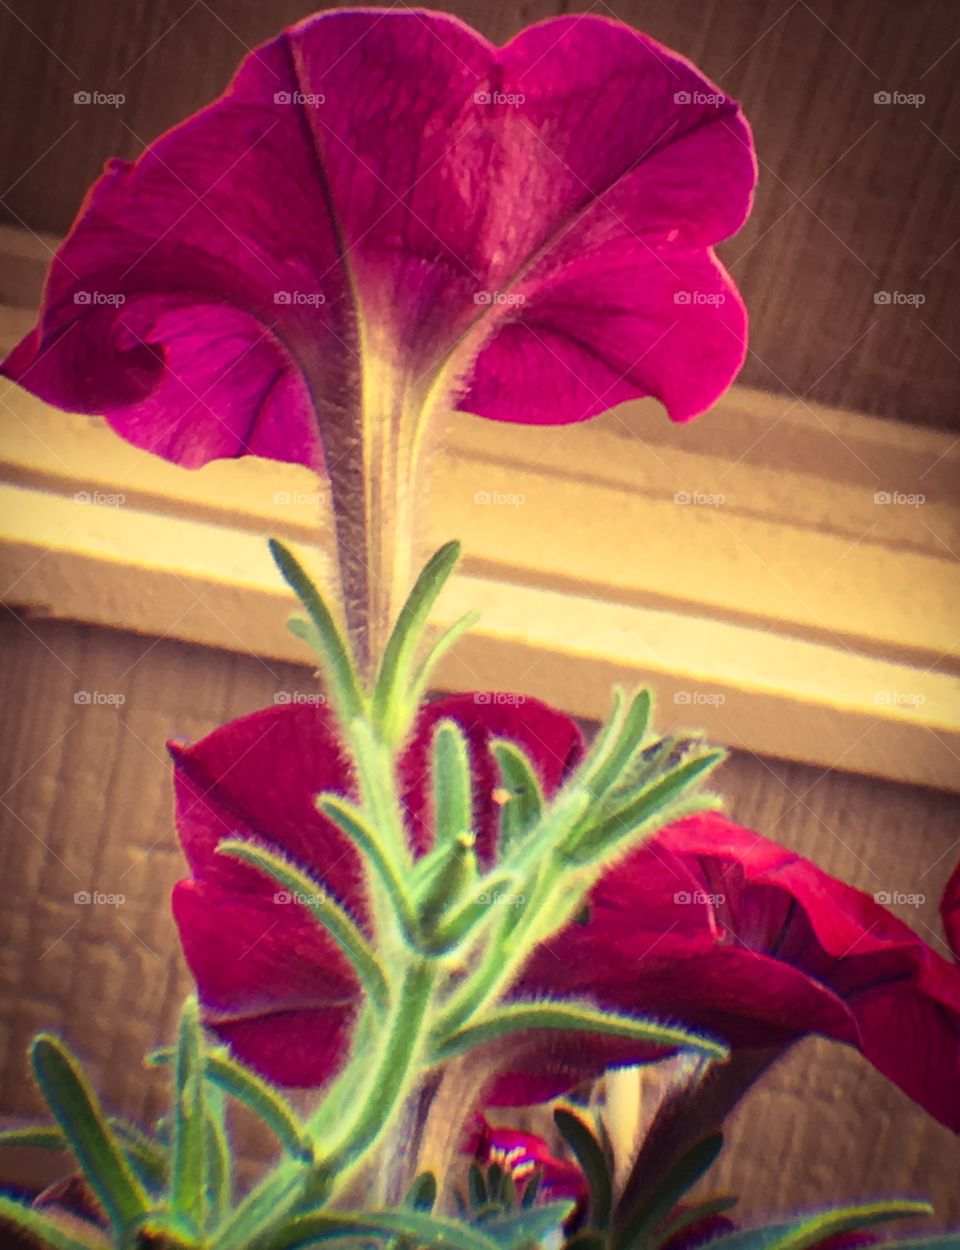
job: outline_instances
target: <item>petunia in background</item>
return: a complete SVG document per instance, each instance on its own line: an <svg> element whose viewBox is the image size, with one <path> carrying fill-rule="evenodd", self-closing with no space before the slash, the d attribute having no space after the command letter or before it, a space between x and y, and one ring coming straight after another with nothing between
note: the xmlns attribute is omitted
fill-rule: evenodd
<svg viewBox="0 0 960 1250"><path fill-rule="evenodd" d="M434 13L344 10L311 18L248 56L224 96L153 143L133 164L114 160L91 191L49 273L38 324L5 361L3 373L60 408L103 414L124 439L191 468L216 458L255 454L327 472L336 506L345 607L355 636L385 630L411 580L411 540L420 530L415 487L439 424L453 408L504 421L553 424L580 421L638 396L657 396L675 421L686 421L712 405L740 369L746 349L746 310L712 246L737 231L749 211L756 169L749 129L738 107L683 58L620 23L592 15L545 20L498 49L457 19Z"/></svg>
<svg viewBox="0 0 960 1250"><path fill-rule="evenodd" d="M703 813L674 823L609 869L592 891L586 912L534 952L510 996L514 1001L589 1000L606 1009L683 1022L740 1050L782 1050L812 1032L858 1048L873 1065L941 1122L960 1132L960 969L931 950L910 928L869 897L788 850L716 813ZM173 904L187 958L199 986L207 1021L245 1061L284 1086L320 1085L333 1073L356 1008L359 990L352 972L307 914L260 875L215 853L222 837L253 838L280 853L324 883L361 921L368 909L354 849L314 808L312 798L320 790L351 788L334 724L324 708L282 705L233 722L188 749L175 747L179 833L194 876L177 887ZM533 699L516 706L460 695L427 704L401 762L410 846L420 856L432 846L425 782L430 731L444 718L459 723L471 744L479 848L488 864L496 856L497 782L489 741L506 737L531 755L550 796L580 759L583 743L575 722ZM570 1035L531 1035L490 1057L486 1105L523 1105L550 1100L613 1065L658 1058L667 1052L642 1043Z"/></svg>

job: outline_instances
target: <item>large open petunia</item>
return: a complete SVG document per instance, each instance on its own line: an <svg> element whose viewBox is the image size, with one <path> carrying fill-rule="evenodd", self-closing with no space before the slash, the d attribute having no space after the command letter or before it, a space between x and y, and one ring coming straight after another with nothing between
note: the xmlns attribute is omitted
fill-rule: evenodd
<svg viewBox="0 0 960 1250"><path fill-rule="evenodd" d="M776 844L713 814L678 821L613 867L594 888L587 913L536 950L513 993L515 999L590 1000L605 1008L691 1027L742 1048L784 1048L805 1034L817 1033L857 1047L876 1067L942 1122L960 1131L960 969L942 958L879 904ZM198 982L208 1021L245 1061L283 1085L320 1085L336 1069L360 998L353 972L305 911L255 871L214 852L223 837L252 838L279 851L324 883L363 926L369 921L356 853L339 831L316 812L312 797L322 789L351 792L351 778L331 719L323 708L281 705L231 723L189 748L175 747L179 831L194 877L176 887L174 908L187 958ZM479 851L488 864L496 854L498 790L489 741L498 736L516 741L536 764L547 794L553 794L583 753L576 723L534 699L515 706L462 694L426 705L400 763L411 849L419 856L432 845L426 781L427 741L440 718L457 720L470 742ZM658 1057L648 1045L591 1036L530 1032L482 1058L487 1103L524 1104L551 1098L611 1066Z"/></svg>
<svg viewBox="0 0 960 1250"><path fill-rule="evenodd" d="M92 189L50 269L38 323L2 366L5 374L57 406L104 415L125 439L188 467L250 453L326 470L336 499L347 612L389 617L410 582L405 551L415 527L413 484L438 419L455 407L503 421L558 423L580 421L634 396L656 395L678 422L704 411L730 383L745 357L744 306L711 246L739 229L749 209L756 169L750 133L738 107L684 59L621 23L588 14L533 25L499 49L454 17L422 11L354 9L322 14L291 28L247 57L224 96L153 143L133 164L114 160Z"/></svg>

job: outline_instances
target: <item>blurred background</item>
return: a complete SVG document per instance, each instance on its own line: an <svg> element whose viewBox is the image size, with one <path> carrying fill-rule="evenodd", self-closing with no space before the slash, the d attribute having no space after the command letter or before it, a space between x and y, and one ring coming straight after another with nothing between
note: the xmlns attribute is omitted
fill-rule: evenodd
<svg viewBox="0 0 960 1250"><path fill-rule="evenodd" d="M921 511L878 542L872 517L849 544L893 568L905 549L924 554L928 591L942 607L957 566L955 498L960 343L960 8L956 0L618 0L581 4L461 2L449 7L496 42L553 12L594 12L622 18L691 58L728 94L740 99L755 132L761 170L756 209L743 232L720 249L752 312L752 341L741 383L764 392L772 428L798 411L808 414L811 447L831 419L820 405L871 418L888 464L902 453L941 511ZM157 1114L161 1090L141 1073L141 1053L167 1037L188 983L166 907L170 887L183 870L174 835L164 742L170 735L192 739L309 681L309 672L252 647L204 646L175 630L119 629L116 619L92 620L23 589L26 563L5 581L0 711L3 914L0 978L0 1115L16 1120L39 1112L23 1053L37 1027L63 1029L85 1058L111 1109L132 1116ZM111 155L134 158L150 140L222 91L245 52L314 9L305 0L0 0L0 222L4 223L0 299L9 306L4 348L29 324L49 246L67 230L88 186ZM874 1194L932 1196L942 1222L960 1219L960 1145L853 1053L808 1040L751 1095L733 1125L732 1147L711 1182L740 1193L752 1214ZM862 888L924 895L924 903L894 909L944 955L936 903L960 852L960 769L921 786L906 771L790 750L748 749L731 733L735 749L721 779L738 819L815 858L823 867ZM804 466L802 429L791 444L797 471L776 501L780 521L800 528L814 495L821 510L810 526L829 529L830 465ZM936 675L956 675L956 657L904 636L888 646ZM73 894L92 888L123 894L123 906L74 909ZM49 1161L24 1155L14 1163L25 1183L49 1172ZM77 707L77 689L122 695L108 705ZM872 599L853 578L850 607L870 616ZM3 421L29 427L31 419L8 394ZM867 435L836 453L864 461ZM935 725L910 742L943 746ZM642 415L630 429L639 437L658 437ZM744 435L735 456L752 465L752 443ZM116 96L115 104L83 103L83 93ZM811 584L830 573L827 558L809 573ZM11 452L4 476L23 479Z"/></svg>

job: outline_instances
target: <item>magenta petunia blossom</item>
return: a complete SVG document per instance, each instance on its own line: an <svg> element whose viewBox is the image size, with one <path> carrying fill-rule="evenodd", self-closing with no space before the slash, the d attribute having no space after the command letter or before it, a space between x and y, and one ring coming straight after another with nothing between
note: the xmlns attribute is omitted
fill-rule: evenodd
<svg viewBox="0 0 960 1250"><path fill-rule="evenodd" d="M598 884L592 896L590 924L567 930L532 957L517 993L589 994L607 1008L628 1009L682 1021L686 1027L709 1029L735 1047L784 1047L806 1034L817 1033L857 1047L874 1066L941 1122L960 1133L960 970L932 950L911 929L867 895L831 877L809 861L719 815L709 813L678 822L626 858ZM529 1094L529 1079L519 1075L500 1089L507 1098ZM554 1092L543 1080L540 1093Z"/></svg>
<svg viewBox="0 0 960 1250"><path fill-rule="evenodd" d="M876 1067L942 1122L960 1132L960 969L935 954L913 931L868 897L766 839L714 814L678 822L613 867L592 891L588 913L535 951L513 993L517 999L589 999L605 1007L698 1029L738 1047L783 1047L815 1032L857 1047ZM324 708L281 705L228 724L190 748L174 747L179 832L194 878L178 884L173 903L186 956L197 981L208 1023L248 1062L282 1085L320 1085L337 1068L360 996L352 968L301 907L275 902L276 887L254 870L214 852L223 837L253 838L285 855L324 883L363 925L368 920L356 851L313 807L318 790L352 791L349 771L331 718ZM584 746L575 722L533 699L516 706L460 695L432 703L423 710L401 764L411 848L420 855L432 845L426 767L431 729L444 717L458 721L470 740L480 855L488 864L496 854L497 775L488 745L492 736L513 739L531 756L550 796L579 760ZM531 1033L491 1057L490 1105L524 1104L551 1098L609 1066L657 1057L648 1047L607 1038Z"/></svg>
<svg viewBox="0 0 960 1250"><path fill-rule="evenodd" d="M539 1192L550 1199L573 1198L581 1208L588 1200L588 1185L584 1173L575 1162L555 1156L546 1140L537 1135L490 1123L479 1113L462 1150L484 1168L496 1164L512 1177L521 1196L535 1175L540 1175Z"/></svg>
<svg viewBox="0 0 960 1250"><path fill-rule="evenodd" d="M621 23L594 16L561 17L536 24L499 49L455 18L425 11L353 9L322 14L291 28L246 58L224 96L153 143L133 164L115 159L91 190L48 275L38 324L5 361L3 372L54 405L100 414L128 441L188 467L249 453L320 468L348 430L450 406L506 422L559 423L583 420L629 398L656 395L677 422L706 410L731 382L745 357L746 317L740 298L711 247L738 230L749 210L756 169L749 129L737 105L684 59Z"/></svg>

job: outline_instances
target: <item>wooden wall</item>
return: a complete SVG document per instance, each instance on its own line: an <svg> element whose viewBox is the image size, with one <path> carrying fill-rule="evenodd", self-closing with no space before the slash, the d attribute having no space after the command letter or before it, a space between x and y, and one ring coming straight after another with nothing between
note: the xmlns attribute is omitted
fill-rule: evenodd
<svg viewBox="0 0 960 1250"><path fill-rule="evenodd" d="M278 692L311 689L309 670L169 641L4 614L0 619L0 738L7 745L0 788L0 874L5 894L0 916L0 1105L5 1116L30 1117L40 1112L23 1053L38 1028L62 1029L83 1055L111 1110L133 1116L157 1115L162 1106L162 1083L139 1068L145 1050L172 1038L178 1005L190 986L168 910L169 888L184 871L171 818L171 792L163 742L171 735L194 739L225 720L272 702ZM715 1181L743 1194L745 1212L755 1214L868 1195L930 1195L943 1222L960 1219L960 1142L925 1116L854 1053L821 1041L807 1041L752 1093L736 1120L729 1156L716 1168ZM926 894L926 905L900 913L941 951L935 903L958 853L955 844L960 798L741 754L727 764L721 781L739 819L808 854L829 870L864 889ZM86 890L126 896L121 907L78 905L73 894ZM17 1162L23 1182L51 1171L50 1160L24 1157ZM77 691L124 696L122 706L75 702ZM263 1150L263 1142L244 1136L251 1158Z"/></svg>
<svg viewBox="0 0 960 1250"><path fill-rule="evenodd" d="M618 16L696 60L726 92L741 99L756 132L762 174L756 210L744 232L721 250L745 294L753 319L752 351L742 381L842 407L940 426L960 427L954 389L960 357L960 314L955 296L960 270L960 94L954 89L960 64L960 8L955 0L664 0L453 0L447 7L499 42L527 23L567 9ZM0 213L8 222L57 233L67 228L88 185L109 155L135 156L146 142L221 91L245 50L314 10L313 0L5 0L0 7L0 117ZM122 108L73 105L76 90L125 94ZM921 307L874 304L877 291L919 293L926 301ZM926 96L921 106L874 104L877 91Z"/></svg>

